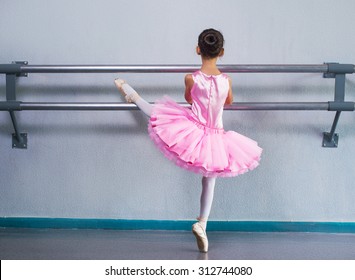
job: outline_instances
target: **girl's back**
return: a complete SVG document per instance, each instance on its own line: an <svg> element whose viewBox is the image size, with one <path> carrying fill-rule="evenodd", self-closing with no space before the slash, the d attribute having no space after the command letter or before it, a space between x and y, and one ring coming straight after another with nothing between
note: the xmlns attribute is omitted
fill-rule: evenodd
<svg viewBox="0 0 355 280"><path fill-rule="evenodd" d="M223 109L229 90L229 80L228 76L224 74L214 75L208 75L199 70L192 74L194 84L191 90L192 104L192 111L199 122L204 125L210 128L216 128L220 129L223 128L223 124L222 119Z"/></svg>

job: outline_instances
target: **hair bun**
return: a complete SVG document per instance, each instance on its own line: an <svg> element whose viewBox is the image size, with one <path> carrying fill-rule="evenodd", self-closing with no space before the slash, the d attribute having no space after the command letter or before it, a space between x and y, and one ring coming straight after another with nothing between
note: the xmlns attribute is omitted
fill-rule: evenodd
<svg viewBox="0 0 355 280"><path fill-rule="evenodd" d="M200 52L203 57L208 58L213 58L218 57L221 52L223 48L224 40L222 33L212 28L204 30L199 36L198 39L198 47L200 48Z"/></svg>
<svg viewBox="0 0 355 280"><path fill-rule="evenodd" d="M212 45L216 43L217 41L217 39L215 35L213 34L207 34L204 39L204 42L209 45Z"/></svg>

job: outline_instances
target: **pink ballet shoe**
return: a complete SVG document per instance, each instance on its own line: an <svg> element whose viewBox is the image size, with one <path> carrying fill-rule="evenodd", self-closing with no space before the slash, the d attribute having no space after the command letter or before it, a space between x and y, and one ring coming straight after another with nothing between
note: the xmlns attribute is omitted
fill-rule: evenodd
<svg viewBox="0 0 355 280"><path fill-rule="evenodd" d="M138 93L130 86L123 80L118 78L114 81L117 88L128 103L135 103L139 97Z"/></svg>
<svg viewBox="0 0 355 280"><path fill-rule="evenodd" d="M200 252L207 253L208 251L208 241L206 233L202 226L198 221L197 223L193 224L192 229L192 231L196 238L198 249L199 247Z"/></svg>

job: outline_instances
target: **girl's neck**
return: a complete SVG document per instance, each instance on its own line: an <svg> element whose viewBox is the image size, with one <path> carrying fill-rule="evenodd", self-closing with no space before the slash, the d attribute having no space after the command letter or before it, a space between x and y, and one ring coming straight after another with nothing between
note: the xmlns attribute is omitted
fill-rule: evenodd
<svg viewBox="0 0 355 280"><path fill-rule="evenodd" d="M206 74L209 75L217 75L221 74L221 73L217 67L216 63L218 58L214 58L210 59L202 58L202 62L201 71Z"/></svg>

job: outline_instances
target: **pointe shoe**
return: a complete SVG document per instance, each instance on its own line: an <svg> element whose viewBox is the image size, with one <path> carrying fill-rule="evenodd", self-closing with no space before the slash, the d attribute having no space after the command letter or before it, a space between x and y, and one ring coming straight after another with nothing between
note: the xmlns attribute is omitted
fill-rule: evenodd
<svg viewBox="0 0 355 280"><path fill-rule="evenodd" d="M199 247L200 252L207 253L208 251L208 241L207 236L205 231L199 222L196 223L192 225L192 231L196 238L198 249Z"/></svg>
<svg viewBox="0 0 355 280"><path fill-rule="evenodd" d="M126 100L128 102L127 98L127 94L124 91L122 87L125 82L124 80L118 78L114 80L114 82L116 86L116 87L120 92L122 95Z"/></svg>
<svg viewBox="0 0 355 280"><path fill-rule="evenodd" d="M114 80L116 87L120 90L122 90L122 86L125 82L126 83L123 79L120 79L118 78Z"/></svg>
<svg viewBox="0 0 355 280"><path fill-rule="evenodd" d="M123 80L118 78L114 81L117 88L128 103L136 102L139 97L138 93L130 86Z"/></svg>

